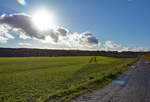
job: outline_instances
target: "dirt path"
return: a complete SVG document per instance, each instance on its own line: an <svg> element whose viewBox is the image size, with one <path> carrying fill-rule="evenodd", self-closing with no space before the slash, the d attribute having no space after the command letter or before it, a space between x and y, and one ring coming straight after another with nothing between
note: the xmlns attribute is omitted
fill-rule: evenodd
<svg viewBox="0 0 150 102"><path fill-rule="evenodd" d="M150 64L143 56L137 63L130 68L123 74L117 79L113 81L108 85L101 89L94 91L90 93L85 94L71 101L72 102L150 102Z"/></svg>

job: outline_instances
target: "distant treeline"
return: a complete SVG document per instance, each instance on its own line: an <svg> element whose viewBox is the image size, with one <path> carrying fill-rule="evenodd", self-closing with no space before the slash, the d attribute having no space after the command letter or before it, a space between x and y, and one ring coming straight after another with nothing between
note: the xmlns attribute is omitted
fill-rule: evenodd
<svg viewBox="0 0 150 102"><path fill-rule="evenodd" d="M150 52L125 52L109 51L91 51L75 50L60 50L44 49L37 49L21 48L0 48L0 57L28 57L43 56L55 57L60 56L101 56L116 57L121 57L126 58L135 57L145 54L150 53Z"/></svg>

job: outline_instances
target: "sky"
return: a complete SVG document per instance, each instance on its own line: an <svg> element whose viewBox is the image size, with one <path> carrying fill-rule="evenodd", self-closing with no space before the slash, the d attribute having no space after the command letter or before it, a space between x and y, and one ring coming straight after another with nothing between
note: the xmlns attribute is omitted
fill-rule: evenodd
<svg viewBox="0 0 150 102"><path fill-rule="evenodd" d="M150 24L150 0L0 0L0 47L23 48L21 47L32 48L46 48L51 49L55 48L60 49L72 49L105 50L126 51L130 50L135 51L145 51L150 50L150 40L149 42L150 34L150 28L149 30ZM52 22L56 22L48 26L52 26L46 30L40 29L43 27L40 23L47 19L46 18L40 18L44 20L39 23L39 19L32 22L34 18L39 18L41 17L41 13L39 11L43 9L54 17L50 20L47 20L46 24ZM36 17L34 17L34 13L38 12L37 13ZM33 27L34 23L39 26Z"/></svg>

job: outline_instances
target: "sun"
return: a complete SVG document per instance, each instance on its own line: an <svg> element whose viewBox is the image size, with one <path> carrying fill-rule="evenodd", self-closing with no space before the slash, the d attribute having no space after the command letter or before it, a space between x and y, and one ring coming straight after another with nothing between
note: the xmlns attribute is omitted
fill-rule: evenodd
<svg viewBox="0 0 150 102"><path fill-rule="evenodd" d="M54 27L55 25L53 14L52 14L47 11L43 9L44 10L39 10L33 14L32 19L32 21L37 29L41 31L44 31Z"/></svg>

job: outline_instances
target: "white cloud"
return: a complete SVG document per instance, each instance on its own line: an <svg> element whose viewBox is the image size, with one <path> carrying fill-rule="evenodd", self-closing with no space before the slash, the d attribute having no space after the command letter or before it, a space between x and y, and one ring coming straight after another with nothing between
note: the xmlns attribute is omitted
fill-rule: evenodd
<svg viewBox="0 0 150 102"><path fill-rule="evenodd" d="M7 38L0 36L0 42L2 43L6 43L8 39L9 38Z"/></svg>
<svg viewBox="0 0 150 102"><path fill-rule="evenodd" d="M20 46L26 46L24 47L32 46L32 44L23 42L22 44L22 42L17 44Z"/></svg>
<svg viewBox="0 0 150 102"><path fill-rule="evenodd" d="M150 48L146 48L142 47L133 46L131 47L124 47L119 51L133 51L137 52L144 51L150 51Z"/></svg>
<svg viewBox="0 0 150 102"><path fill-rule="evenodd" d="M123 47L120 51L120 52L125 51L130 51L132 50L128 47Z"/></svg>
<svg viewBox="0 0 150 102"><path fill-rule="evenodd" d="M113 42L111 41L105 41L105 43L103 45L104 48L102 49L107 50L119 50L120 47L121 49L121 45Z"/></svg>
<svg viewBox="0 0 150 102"><path fill-rule="evenodd" d="M7 29L8 29L8 27L3 25L0 25L0 42L2 43L6 43L9 39L13 39L15 38L11 35L9 33Z"/></svg>

